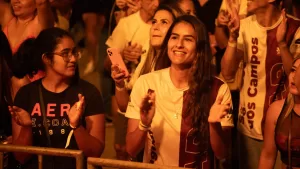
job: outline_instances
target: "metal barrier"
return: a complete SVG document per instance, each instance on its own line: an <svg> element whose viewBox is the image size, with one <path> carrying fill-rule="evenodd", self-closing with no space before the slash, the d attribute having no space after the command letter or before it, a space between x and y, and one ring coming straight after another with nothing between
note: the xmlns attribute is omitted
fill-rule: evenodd
<svg viewBox="0 0 300 169"><path fill-rule="evenodd" d="M96 166L109 167L119 168L126 169L183 169L185 168L167 166L152 164L135 162L116 160L111 159L97 158L89 157L87 161L87 169L96 169Z"/></svg>
<svg viewBox="0 0 300 169"><path fill-rule="evenodd" d="M38 165L39 169L42 169L43 163L43 155L56 156L72 157L76 159L76 169L82 169L84 164L83 165L84 160L84 156L82 151L78 150L61 149L55 148L38 147L28 146L7 145L6 145L0 144L0 169L3 169L3 152L16 152L33 154L37 154L38 156Z"/></svg>

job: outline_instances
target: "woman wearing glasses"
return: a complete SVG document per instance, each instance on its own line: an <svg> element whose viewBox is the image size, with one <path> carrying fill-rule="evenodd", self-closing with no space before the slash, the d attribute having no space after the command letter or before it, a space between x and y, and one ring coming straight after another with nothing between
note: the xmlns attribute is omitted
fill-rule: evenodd
<svg viewBox="0 0 300 169"><path fill-rule="evenodd" d="M173 23L167 33L161 47L161 51L155 66L156 71L142 76L137 80L132 90L125 117L129 117L126 141L126 148L128 153L133 157L144 147L144 162L170 166L177 166L189 168L209 169L213 168L214 156L221 160L226 159L229 145L230 131L233 126L232 116L228 113L231 108L231 98L228 86L222 81L213 76L212 71L211 59L212 57L207 32L204 25L195 16L186 15L177 18Z"/></svg>
<svg viewBox="0 0 300 169"><path fill-rule="evenodd" d="M105 132L104 123L104 111L102 99L100 93L94 86L87 82L79 79L77 72L77 62L81 55L69 33L59 28L51 28L42 31L35 40L32 55L37 65L42 65L39 69L45 71L45 77L29 84L21 88L18 92L15 98L14 105L9 108L13 118L13 144L20 145L31 145L44 147L48 147L72 149L79 149L83 151L86 156L100 157L104 149ZM76 163L73 158L61 157L44 157L44 168L56 168L75 169ZM15 156L22 164L31 156L27 154L17 154L16 152ZM32 158L26 163L25 168L37 168L36 158Z"/></svg>

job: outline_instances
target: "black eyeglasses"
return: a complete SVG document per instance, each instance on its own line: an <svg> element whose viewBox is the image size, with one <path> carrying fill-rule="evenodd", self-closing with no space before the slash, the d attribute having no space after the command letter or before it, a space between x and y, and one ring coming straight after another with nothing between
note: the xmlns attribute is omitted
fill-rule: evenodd
<svg viewBox="0 0 300 169"><path fill-rule="evenodd" d="M80 59L82 57L81 52L78 48L74 48L72 49L68 48L66 49L61 50L63 51L56 53L57 52L49 53L46 54L52 54L53 56L53 54L61 56L64 60L65 62L69 62L72 58L73 55L75 58L76 59Z"/></svg>
<svg viewBox="0 0 300 169"><path fill-rule="evenodd" d="M151 158L150 163L153 164L154 164L154 163L157 159L158 158L156 150L154 136L153 137L153 133L150 129L148 132L150 136L152 141L151 152Z"/></svg>

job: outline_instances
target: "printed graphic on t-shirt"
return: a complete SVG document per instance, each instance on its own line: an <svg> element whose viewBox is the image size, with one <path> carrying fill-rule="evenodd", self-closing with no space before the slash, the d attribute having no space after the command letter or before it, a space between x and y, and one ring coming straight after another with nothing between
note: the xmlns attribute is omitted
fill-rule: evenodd
<svg viewBox="0 0 300 169"><path fill-rule="evenodd" d="M57 134L64 135L69 133L66 133L66 130L69 131L69 122L68 118L67 113L70 109L71 105L67 103L63 104L49 103L45 105L46 111L45 113L47 118L47 124L49 128L49 135ZM32 121L32 126L35 130L37 129L39 134L42 135L42 131L44 131L43 120L40 103L36 103L33 108L33 109L31 113Z"/></svg>

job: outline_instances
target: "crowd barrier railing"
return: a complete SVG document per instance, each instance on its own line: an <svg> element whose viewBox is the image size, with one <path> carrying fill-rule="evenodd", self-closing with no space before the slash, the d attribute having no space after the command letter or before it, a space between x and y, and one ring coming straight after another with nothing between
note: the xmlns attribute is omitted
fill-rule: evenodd
<svg viewBox="0 0 300 169"><path fill-rule="evenodd" d="M38 169L42 169L43 163L43 156L46 155L53 156L57 156L72 157L76 159L76 169L83 169L84 163L84 156L82 151L78 150L63 149L53 148L40 147L26 146L8 145L0 144L0 169L3 169L3 153L6 152L16 152L33 154L37 154L38 156Z"/></svg>

